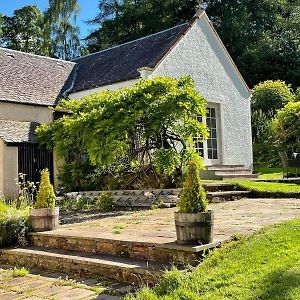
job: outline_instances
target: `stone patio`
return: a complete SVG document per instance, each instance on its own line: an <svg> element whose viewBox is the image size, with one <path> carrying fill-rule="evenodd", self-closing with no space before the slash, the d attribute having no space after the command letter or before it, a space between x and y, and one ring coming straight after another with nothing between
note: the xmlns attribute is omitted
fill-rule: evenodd
<svg viewBox="0 0 300 300"><path fill-rule="evenodd" d="M58 273L52 273L40 270L31 270L29 274L24 276L17 276L13 274L14 269L6 266L0 266L0 300L7 300L17 299L36 300L80 300L84 299L89 300L114 300L121 299L121 297L108 294L109 290L114 290L113 293L118 293L118 289L120 289L119 294L123 294L123 291L126 286L118 284L103 280L90 280L82 281L73 279L69 279L66 275Z"/></svg>
<svg viewBox="0 0 300 300"><path fill-rule="evenodd" d="M166 208L153 210L130 212L125 212L115 216L109 213L107 217L103 216L98 220L85 221L73 224L63 225L54 231L42 233L44 235L50 235L82 237L89 237L107 239L138 242L165 243L174 243L176 235L174 223L174 213L177 208ZM238 201L221 203L209 204L209 209L213 210L215 215L214 228L214 242L222 242L226 241L236 234L249 234L263 227L289 219L300 217L300 199L243 199Z"/></svg>
<svg viewBox="0 0 300 300"><path fill-rule="evenodd" d="M119 282L125 289L130 288L134 289L144 283L153 285L164 271L168 269L174 264L181 268L187 263L197 265L202 258L203 250L220 246L237 234L248 235L263 227L293 218L300 218L300 199L243 199L238 201L210 204L208 208L213 210L215 214L214 239L213 243L206 245L182 246L175 243L176 238L174 222L174 208L102 214L100 219L89 220L61 226L57 229L50 232L32 233L30 237L30 248L4 249L0 251L0 256L3 263L41 268L45 269L49 272L63 272L81 278L96 279L100 277ZM62 286L67 286L62 293L66 293L65 298L61 298L62 294L57 299L110 299L111 296L106 294L96 295L94 291L87 287L74 286L63 283ZM53 292L51 286L56 282L48 284L47 278L42 280L38 278L21 284L28 285L25 296L29 299L55 299L55 298L29 292L44 289L44 282L47 286L45 292ZM4 283L3 291L0 280L0 299L17 296L18 290L10 290L7 287L12 279L12 288L18 288L13 278ZM82 298L76 298L77 292L82 292Z"/></svg>

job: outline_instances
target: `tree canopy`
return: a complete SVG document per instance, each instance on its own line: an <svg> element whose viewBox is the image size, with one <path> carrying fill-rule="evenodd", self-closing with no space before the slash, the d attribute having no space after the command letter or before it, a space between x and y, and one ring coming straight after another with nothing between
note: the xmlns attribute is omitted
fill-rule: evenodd
<svg viewBox="0 0 300 300"><path fill-rule="evenodd" d="M70 162L86 155L94 166L114 170L128 169L128 166L151 165L156 172L166 176L170 176L186 167L186 163L192 158L197 160L201 165L201 157L195 152L193 137L198 136L207 137L206 125L198 120L195 116L206 114L206 100L195 90L193 82L190 77L183 77L178 80L167 77L158 77L152 80L143 80L136 84L134 88L128 88L116 91L104 91L85 97L81 100L61 101L57 109L67 110L73 113L60 119L49 125L41 125L37 130L38 141L51 147L55 147L59 155Z"/></svg>
<svg viewBox="0 0 300 300"><path fill-rule="evenodd" d="M300 86L300 0L208 0L203 2L202 7L206 7L207 13L217 30L220 36L250 87L252 87L260 82L268 79L273 80L279 79L291 83L294 88ZM168 0L164 1L152 0L99 0L99 12L95 19L90 22L99 26L87 38L88 49L92 52L147 35L190 20L199 5L197 0Z"/></svg>
<svg viewBox="0 0 300 300"><path fill-rule="evenodd" d="M43 14L42 13L37 6L31 5L24 7L20 9L15 10L13 16L10 17L6 16L0 16L0 25L2 34L1 41L2 45L12 49L27 52L33 52L37 54L43 54L43 33L42 29L44 20Z"/></svg>
<svg viewBox="0 0 300 300"><path fill-rule="evenodd" d="M65 59L70 59L80 54L79 28L76 25L76 19L79 9L78 1L72 0L64 1L50 0L48 9L44 13L40 11L38 7L33 5L28 5L14 11L12 17L0 15L0 45L15 50Z"/></svg>

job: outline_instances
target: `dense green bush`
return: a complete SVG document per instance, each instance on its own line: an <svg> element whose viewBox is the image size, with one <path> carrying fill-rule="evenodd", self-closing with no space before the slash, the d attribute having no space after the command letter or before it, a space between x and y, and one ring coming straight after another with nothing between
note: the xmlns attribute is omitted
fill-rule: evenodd
<svg viewBox="0 0 300 300"><path fill-rule="evenodd" d="M6 246L18 244L18 245L22 245L26 244L26 235L29 229L29 208L17 208L15 204L8 205L2 200L0 203L0 247L4 247Z"/></svg>
<svg viewBox="0 0 300 300"><path fill-rule="evenodd" d="M296 97L291 87L284 82L279 80L275 81L268 80L257 85L254 88L252 100L252 126L253 148L254 161L255 167L264 166L272 167L280 165L281 161L279 155L279 151L275 142L274 133L272 129L272 122L276 112L290 102L296 101Z"/></svg>
<svg viewBox="0 0 300 300"><path fill-rule="evenodd" d="M278 80L276 81L268 80L263 82L262 82L255 86L253 91L252 102L252 110L254 111L261 110L262 113L265 114L268 119L273 118L277 110L282 108L286 104L291 101L294 101L295 97L292 89L290 85L288 85L283 81Z"/></svg>
<svg viewBox="0 0 300 300"><path fill-rule="evenodd" d="M194 161L190 161L185 181L184 180L183 190L180 196L180 199L177 205L180 213L192 213L205 212L207 209L207 203L206 192L201 184L198 164Z"/></svg>
<svg viewBox="0 0 300 300"><path fill-rule="evenodd" d="M272 124L275 136L276 142L279 147L282 151L293 152L300 152L300 102L292 102L288 103L283 109L279 110Z"/></svg>

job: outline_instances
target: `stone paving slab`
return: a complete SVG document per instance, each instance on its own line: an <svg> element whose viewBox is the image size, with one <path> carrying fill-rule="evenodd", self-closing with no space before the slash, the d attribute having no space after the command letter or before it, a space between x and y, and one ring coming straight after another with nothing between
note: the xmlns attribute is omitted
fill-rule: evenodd
<svg viewBox="0 0 300 300"><path fill-rule="evenodd" d="M69 279L64 275L63 279L61 278L59 273L49 273L46 271L36 269L23 276L18 276L13 274L14 269L7 266L0 266L0 300L11 300L15 299L22 300L24 299L29 300L92 300L101 299L108 300L121 299L121 296L114 296L110 295L110 291L114 294L119 293L123 295L125 290L129 291L131 287L112 281L102 280L85 280L85 281Z"/></svg>
<svg viewBox="0 0 300 300"><path fill-rule="evenodd" d="M42 233L45 234L63 236L62 235L99 238L126 241L156 243L164 244L174 243L176 239L176 234L174 222L174 213L177 208L168 208L166 209L161 209L131 212L123 215L111 216L97 220L87 221L70 225L63 225L54 231ZM213 210L215 215L214 224L214 242L221 242L229 239L236 234L249 234L263 227L289 219L300 217L300 199L242 199L237 201L221 203L213 203L209 205L209 209Z"/></svg>

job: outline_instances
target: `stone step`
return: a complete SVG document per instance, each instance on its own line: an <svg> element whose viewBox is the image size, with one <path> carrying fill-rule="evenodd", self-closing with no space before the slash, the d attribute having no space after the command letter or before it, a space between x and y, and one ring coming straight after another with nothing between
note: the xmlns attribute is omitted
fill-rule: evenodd
<svg viewBox="0 0 300 300"><path fill-rule="evenodd" d="M209 202L212 203L217 203L229 201L233 201L238 200L251 194L251 191L222 191L220 192L212 192L207 194Z"/></svg>
<svg viewBox="0 0 300 300"><path fill-rule="evenodd" d="M238 174L223 173L219 173L218 176L223 178L223 180L239 180L256 179L258 178L258 174L244 174L236 173Z"/></svg>
<svg viewBox="0 0 300 300"><path fill-rule="evenodd" d="M77 275L83 278L99 277L103 277L116 280L122 282L139 285L143 283L153 285L162 274L166 270L170 268L170 264L165 264L134 259L105 255L98 255L80 252L74 252L57 249L48 249L33 247L29 248L0 249L0 259L2 263L27 267L34 267L48 270L52 272L59 272L72 275Z"/></svg>
<svg viewBox="0 0 300 300"><path fill-rule="evenodd" d="M222 170L216 170L215 173L216 176L223 176L223 174L252 174L252 170L246 169L237 169L239 170L233 169L226 169ZM222 175L219 175L220 174Z"/></svg>
<svg viewBox="0 0 300 300"><path fill-rule="evenodd" d="M214 165L210 166L206 166L206 170L215 170L230 169L245 169L245 166L243 165Z"/></svg>
<svg viewBox="0 0 300 300"><path fill-rule="evenodd" d="M206 192L211 192L226 191L235 190L238 188L235 184L231 183L219 182L206 182L202 184Z"/></svg>
<svg viewBox="0 0 300 300"><path fill-rule="evenodd" d="M186 264L196 265L201 258L204 250L211 249L220 246L220 242L216 242L205 245L192 246L179 245L175 242L169 243L156 243L142 242L95 237L96 236L85 236L67 233L43 232L38 232L36 233L30 233L29 240L32 247L48 249L57 249L67 251L71 251L89 253L96 255L110 255L127 259L132 259L164 263L177 265Z"/></svg>

